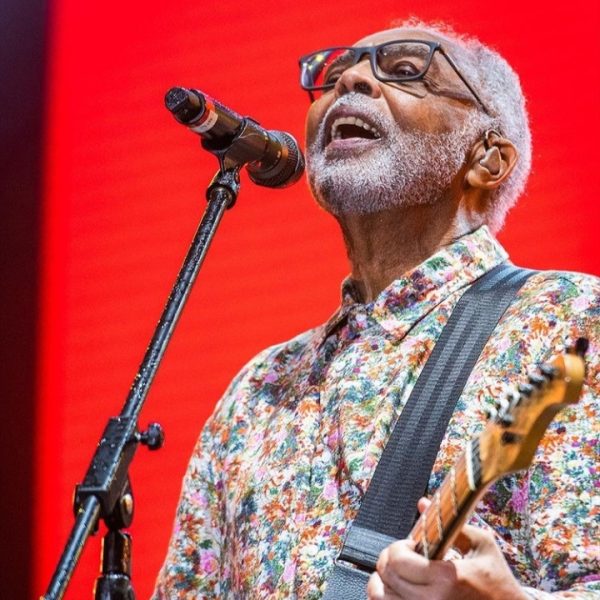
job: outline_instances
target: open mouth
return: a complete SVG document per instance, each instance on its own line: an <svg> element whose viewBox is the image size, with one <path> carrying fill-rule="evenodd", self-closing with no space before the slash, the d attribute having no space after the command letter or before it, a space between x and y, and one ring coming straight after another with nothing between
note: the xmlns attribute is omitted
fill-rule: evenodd
<svg viewBox="0 0 600 600"><path fill-rule="evenodd" d="M339 140L375 140L380 139L381 135L376 128L359 117L349 116L341 116L332 121L329 133L329 143Z"/></svg>

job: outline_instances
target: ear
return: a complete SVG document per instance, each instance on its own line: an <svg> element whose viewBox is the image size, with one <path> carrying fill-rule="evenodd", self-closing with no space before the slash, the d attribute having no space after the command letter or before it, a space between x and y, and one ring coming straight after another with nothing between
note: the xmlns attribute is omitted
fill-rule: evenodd
<svg viewBox="0 0 600 600"><path fill-rule="evenodd" d="M471 154L468 171L465 176L467 183L472 187L487 190L492 190L498 187L511 173L518 159L518 153L512 142L493 131L486 132L485 139L476 144Z"/></svg>

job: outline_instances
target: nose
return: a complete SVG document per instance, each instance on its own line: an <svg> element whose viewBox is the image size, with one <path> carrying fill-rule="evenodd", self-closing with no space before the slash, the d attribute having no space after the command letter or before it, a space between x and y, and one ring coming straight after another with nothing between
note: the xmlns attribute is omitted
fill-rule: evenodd
<svg viewBox="0 0 600 600"><path fill-rule="evenodd" d="M336 83L334 89L336 97L340 97L348 93L353 92L364 94L377 99L381 94L381 90L379 82L373 74L368 60L364 60L343 71Z"/></svg>

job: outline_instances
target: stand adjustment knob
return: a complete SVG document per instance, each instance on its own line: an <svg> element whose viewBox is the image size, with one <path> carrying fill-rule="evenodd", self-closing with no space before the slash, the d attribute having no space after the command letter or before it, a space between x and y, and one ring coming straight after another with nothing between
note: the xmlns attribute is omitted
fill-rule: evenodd
<svg viewBox="0 0 600 600"><path fill-rule="evenodd" d="M149 424L145 431L136 433L136 437L137 441L145 445L151 450L158 450L163 446L165 437L162 427L159 423L154 422Z"/></svg>

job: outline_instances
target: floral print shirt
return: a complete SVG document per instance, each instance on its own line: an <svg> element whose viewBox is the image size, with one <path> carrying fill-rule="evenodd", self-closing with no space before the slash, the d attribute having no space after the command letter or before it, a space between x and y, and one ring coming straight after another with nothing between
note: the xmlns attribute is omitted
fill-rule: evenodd
<svg viewBox="0 0 600 600"><path fill-rule="evenodd" d="M188 466L168 554L157 581L154 599L229 598L243 599L320 598L347 529L354 517L388 436L458 298L473 281L508 257L484 226L450 244L383 290L374 303L360 303L349 279L344 283L342 305L326 324L260 353L237 375L206 424ZM533 598L600 598L600 368L600 282L594 277L574 273L544 272L532 275L504 315L478 361L453 414L428 486L433 493L463 449L464 441L478 434L484 426L484 409L516 386L535 366L566 350L579 335L590 339L586 383L579 404L560 413L545 436L528 471L499 480L481 500L471 522L492 530L513 572Z"/></svg>

